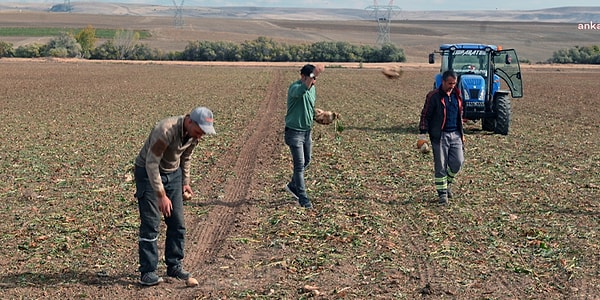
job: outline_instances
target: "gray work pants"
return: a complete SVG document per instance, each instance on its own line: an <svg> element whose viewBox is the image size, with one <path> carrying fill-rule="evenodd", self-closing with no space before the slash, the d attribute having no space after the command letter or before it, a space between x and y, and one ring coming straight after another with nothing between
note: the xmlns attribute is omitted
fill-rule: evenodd
<svg viewBox="0 0 600 300"><path fill-rule="evenodd" d="M432 148L434 159L434 168L435 186L438 193L442 194L447 193L448 185L454 182L455 177L460 170L464 162L464 147L461 136L459 131L454 131L452 132L442 132L439 142L432 141Z"/></svg>

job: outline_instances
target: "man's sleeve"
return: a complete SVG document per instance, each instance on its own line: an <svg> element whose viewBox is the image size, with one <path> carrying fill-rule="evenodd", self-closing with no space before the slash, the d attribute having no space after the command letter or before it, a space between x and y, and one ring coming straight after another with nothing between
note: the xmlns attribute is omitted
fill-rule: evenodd
<svg viewBox="0 0 600 300"><path fill-rule="evenodd" d="M197 143L196 143L194 144L193 144L184 151L181 156L180 161L180 167L182 170L182 184L185 185L190 185L191 181L190 175L191 163L191 158Z"/></svg>
<svg viewBox="0 0 600 300"><path fill-rule="evenodd" d="M431 119L431 99L435 93L437 91L435 90L430 92L429 92L426 97L423 108L421 113L419 125L419 132L420 134L424 134L428 132L429 122L430 117Z"/></svg>
<svg viewBox="0 0 600 300"><path fill-rule="evenodd" d="M149 151L146 156L146 169L150 183L154 190L157 195L161 195L165 194L165 192L160 175L160 162L163 156L163 154L167 148L169 143L165 135L159 128L155 128L152 133L150 143Z"/></svg>

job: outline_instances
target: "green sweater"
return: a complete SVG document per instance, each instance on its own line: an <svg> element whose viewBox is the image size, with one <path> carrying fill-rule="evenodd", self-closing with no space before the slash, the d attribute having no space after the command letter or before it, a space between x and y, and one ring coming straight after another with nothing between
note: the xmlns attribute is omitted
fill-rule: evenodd
<svg viewBox="0 0 600 300"><path fill-rule="evenodd" d="M316 94L316 89L314 85L308 90L301 80L297 80L291 84L288 90L287 107L287 113L285 119L285 124L287 128L299 131L309 131L311 128L313 123L314 117Z"/></svg>

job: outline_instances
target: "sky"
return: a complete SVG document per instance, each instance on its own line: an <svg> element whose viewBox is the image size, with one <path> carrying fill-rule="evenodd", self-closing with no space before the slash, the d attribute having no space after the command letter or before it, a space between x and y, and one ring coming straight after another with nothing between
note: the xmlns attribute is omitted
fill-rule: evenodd
<svg viewBox="0 0 600 300"><path fill-rule="evenodd" d="M246 6L269 7L296 7L319 8L346 8L363 9L376 3L379 5L390 5L397 6L402 10L494 10L498 9L509 10L529 10L555 7L574 6L600 6L600 1L597 0L577 1L532 0L439 0L428 1L416 0L402 1L396 0L392 2L389 0L366 1L346 0L300 0L296 1L284 0L190 0L183 1L184 5L203 6ZM166 3L165 5L169 5L173 4L173 0L165 1L154 0L155 1ZM146 4L153 0L138 1ZM181 0L176 0L177 4L181 3Z"/></svg>
<svg viewBox="0 0 600 300"><path fill-rule="evenodd" d="M422 10L531 10L547 8L570 6L600 6L600 1L596 0L572 0L568 1L564 0L557 1L553 0L437 0L426 1L418 0L379 0L364 1L356 0L301 0L295 1L287 0L70 0L71 3L78 2L106 2L129 3L151 4L168 6L174 5L174 1L179 5L183 2L183 6L205 6L210 7L233 6L274 7L295 7L318 8L342 8L363 9L376 4L380 6L387 6L392 5L401 10L419 11ZM44 3L57 4L64 3L64 0L0 0L0 3Z"/></svg>

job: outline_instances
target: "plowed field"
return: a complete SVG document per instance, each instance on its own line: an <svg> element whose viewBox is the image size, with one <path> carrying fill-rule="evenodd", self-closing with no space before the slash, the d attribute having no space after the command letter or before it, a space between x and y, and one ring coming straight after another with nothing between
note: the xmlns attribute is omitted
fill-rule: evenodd
<svg viewBox="0 0 600 300"><path fill-rule="evenodd" d="M507 137L482 132L478 123L467 128L466 163L458 178L454 199L446 209L435 205L432 158L415 150L418 115L437 68L419 63L442 42L477 42L498 44L517 49L520 58L544 62L558 49L597 43L594 32L576 30L574 24L536 23L399 21L392 24L390 40L405 50L408 60L400 80L388 80L379 72L381 65L332 64L319 79L317 107L341 113L345 131L336 134L333 126L315 126L313 161L305 174L315 211L302 210L282 188L291 174L291 158L282 138L287 85L297 78L301 64L220 64L211 63L107 62L0 59L1 136L0 149L0 219L0 293L4 299L188 299L465 299L596 299L600 297L600 104L598 82L600 67L524 65L525 98L512 100L512 123ZM195 153L192 173L195 198L186 203L187 236L185 266L200 282L199 288L185 288L183 283L171 281L149 289L137 286L137 237L138 215L131 170L135 156L153 124L164 117L186 113L199 104L214 110L218 135L204 139ZM193 40L224 40L241 42L265 35L282 42L347 41L354 44L372 44L377 36L374 22L313 20L305 21L186 18L186 28L174 29L170 17L3 12L0 25L10 27L107 28L149 30L153 37L142 42L166 51L180 51ZM48 37L2 37L16 46L35 42L44 43Z"/></svg>
<svg viewBox="0 0 600 300"><path fill-rule="evenodd" d="M454 199L446 209L435 204L432 157L418 153L415 148L419 113L436 69L426 65L406 67L402 78L388 81L377 68L330 67L319 77L317 107L341 113L345 131L336 134L333 126L315 126L313 161L306 174L309 193L316 210L303 210L282 188L292 172L291 157L282 139L287 85L298 77L298 66L267 65L250 67L241 65L91 63L78 61L0 59L0 96L2 141L0 145L0 225L0 292L5 299L298 299L313 297L320 299L591 299L600 298L600 99L598 93L599 68L529 67L523 70L525 98L512 100L512 121L509 136L484 133L478 124L467 127L466 164L459 175ZM164 117L186 113L199 104L213 109L218 135L203 139L195 153L192 172L195 198L186 203L187 238L184 265L200 282L199 288L186 288L182 282L170 281L148 289L137 286L137 237L138 215L131 170L135 156L153 124ZM157 272L166 273L162 264Z"/></svg>

